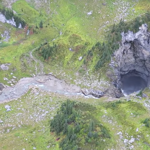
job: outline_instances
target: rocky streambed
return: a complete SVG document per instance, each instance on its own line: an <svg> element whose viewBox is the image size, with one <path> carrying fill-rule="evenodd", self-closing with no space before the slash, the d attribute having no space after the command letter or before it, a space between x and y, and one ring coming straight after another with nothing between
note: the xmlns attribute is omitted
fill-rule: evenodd
<svg viewBox="0 0 150 150"><path fill-rule="evenodd" d="M86 89L82 89L78 86L70 84L68 84L63 80L61 80L50 74L48 75L40 75L40 76L24 78L20 79L16 85L8 87L4 87L1 85L0 103L2 103L8 101L14 100L19 98L23 95L28 92L29 89L33 88L37 88L43 91L51 92L66 95L70 95L74 96L79 95L88 97L89 96L95 97L98 98L102 97L104 94L104 93L98 90L94 90L90 89L91 90Z"/></svg>

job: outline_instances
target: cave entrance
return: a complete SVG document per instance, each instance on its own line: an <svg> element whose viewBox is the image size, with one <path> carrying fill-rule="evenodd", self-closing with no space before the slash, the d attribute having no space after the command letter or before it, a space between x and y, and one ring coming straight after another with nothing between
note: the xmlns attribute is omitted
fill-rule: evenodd
<svg viewBox="0 0 150 150"><path fill-rule="evenodd" d="M128 95L134 92L138 92L138 91L142 90L147 87L147 76L143 74L133 70L126 74L121 76L121 89L123 93L123 94Z"/></svg>

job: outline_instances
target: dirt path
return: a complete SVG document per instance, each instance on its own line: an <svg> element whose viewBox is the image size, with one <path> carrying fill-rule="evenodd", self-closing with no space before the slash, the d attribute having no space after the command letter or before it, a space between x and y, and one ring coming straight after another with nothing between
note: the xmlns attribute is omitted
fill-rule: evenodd
<svg viewBox="0 0 150 150"><path fill-rule="evenodd" d="M33 49L30 51L30 58L34 60L36 64L35 65L35 69L36 73L35 71L36 75L38 75L36 74L43 75L44 73L43 69L44 71L44 66L42 62L41 61L36 59L33 55L33 52L38 49L37 47ZM40 72L38 74L38 69L39 68L40 68ZM38 67L38 63L39 63L39 67Z"/></svg>

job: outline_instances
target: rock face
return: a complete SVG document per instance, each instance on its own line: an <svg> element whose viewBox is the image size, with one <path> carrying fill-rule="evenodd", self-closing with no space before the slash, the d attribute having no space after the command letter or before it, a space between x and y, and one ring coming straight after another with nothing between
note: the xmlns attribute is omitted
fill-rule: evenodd
<svg viewBox="0 0 150 150"><path fill-rule="evenodd" d="M104 94L102 91L90 89L91 90L86 89L82 89L84 90L81 90L84 95L87 96L91 95L97 98L99 98L105 95Z"/></svg>
<svg viewBox="0 0 150 150"><path fill-rule="evenodd" d="M127 79L129 80L131 84L134 84L138 81L140 80L141 83L140 83L135 86L141 86L142 83L143 87L141 87L141 89L146 86L150 84L150 39L150 33L148 32L148 28L147 24L143 24L139 29L140 30L136 33L131 32L133 31L129 31L126 33L122 33L122 42L120 47L114 54L114 56L111 62L111 66L113 67L115 74L117 78L117 84L118 88L122 88L124 83L126 83ZM137 81L133 81L133 78L134 80L136 75ZM135 91L133 89L133 91L131 90L128 94L129 94ZM130 85L130 86L131 87L133 85Z"/></svg>
<svg viewBox="0 0 150 150"><path fill-rule="evenodd" d="M0 22L5 23L7 23L16 27L16 22L14 20L14 18L13 18L9 20L8 21L4 15L0 13Z"/></svg>
<svg viewBox="0 0 150 150"><path fill-rule="evenodd" d="M1 83L0 84L0 95L2 94L2 90L6 87Z"/></svg>

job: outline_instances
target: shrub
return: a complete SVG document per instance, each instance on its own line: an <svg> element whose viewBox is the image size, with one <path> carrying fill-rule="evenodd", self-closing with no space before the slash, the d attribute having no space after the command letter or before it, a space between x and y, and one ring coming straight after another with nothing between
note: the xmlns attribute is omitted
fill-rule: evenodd
<svg viewBox="0 0 150 150"><path fill-rule="evenodd" d="M150 118L146 118L143 122L144 123L146 127L150 128Z"/></svg>

